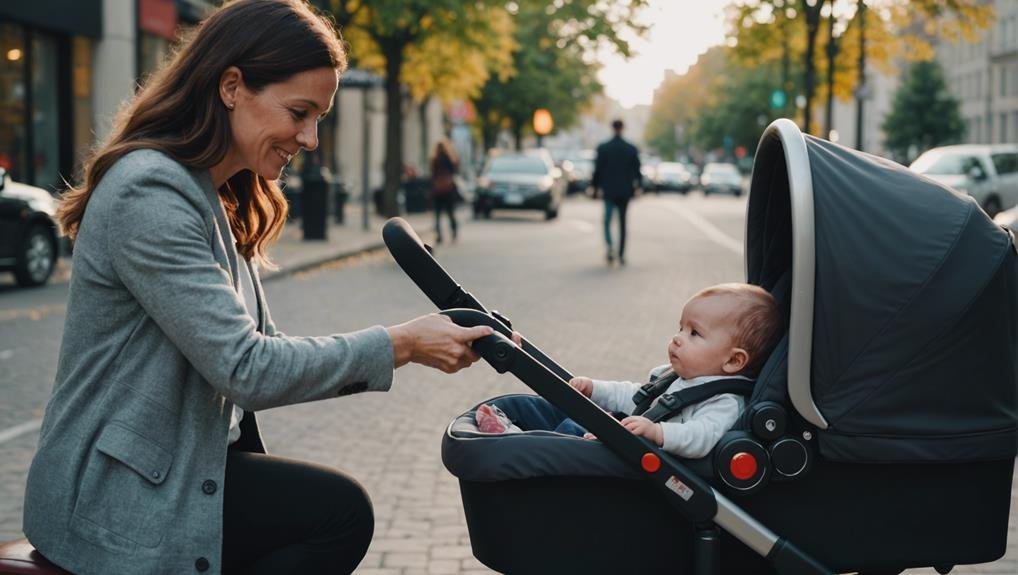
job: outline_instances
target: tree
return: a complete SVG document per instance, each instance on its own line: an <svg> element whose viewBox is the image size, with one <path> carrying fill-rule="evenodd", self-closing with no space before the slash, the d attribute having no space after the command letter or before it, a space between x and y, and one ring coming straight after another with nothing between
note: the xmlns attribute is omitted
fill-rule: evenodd
<svg viewBox="0 0 1018 575"><path fill-rule="evenodd" d="M646 28L635 21L637 11L646 4L646 0L610 3L599 0L575 0L550 3L539 0L522 0L512 3L517 24L516 41L518 48L513 54L513 75L491 77L474 103L486 149L492 147L499 129L507 128L513 133L518 147L522 145L523 136L530 128L533 111L538 108L548 109L554 118L556 129L569 127L575 122L581 109L602 88L596 77L597 66L593 59L594 49L606 44L628 57L630 47L621 34L627 31L642 33Z"/></svg>
<svg viewBox="0 0 1018 575"><path fill-rule="evenodd" d="M383 209L387 216L398 215L397 195L403 172L402 84L406 62L414 53L413 48L459 45L459 50L452 50L452 54L462 56L472 50L485 54L508 45L511 27L497 15L500 9L497 0L478 0L468 3L451 0L330 0L330 6L338 24L346 27L348 38L356 39L351 51L361 65L379 70L384 74L386 99L385 164L385 182L383 196ZM419 93L427 93L427 88L422 86L441 84L455 86L448 74L456 69L446 67L415 82ZM468 93L486 80L486 68L473 84L467 82L466 89ZM458 70L464 78L469 68L465 66ZM419 52L421 62L429 60Z"/></svg>
<svg viewBox="0 0 1018 575"><path fill-rule="evenodd" d="M914 64L903 83L895 93L892 109L885 118L882 127L886 135L886 146L897 160L911 160L918 154L930 148L959 141L965 132L965 126L960 114L959 103L948 91L941 68L937 62L932 60Z"/></svg>
<svg viewBox="0 0 1018 575"><path fill-rule="evenodd" d="M719 46L708 50L683 74L665 82L657 92L651 106L645 139L649 147L665 158L675 158L680 152L688 155L696 144L694 140L698 120L705 109L716 104L719 98L720 83L729 73L730 50Z"/></svg>
<svg viewBox="0 0 1018 575"><path fill-rule="evenodd" d="M862 39L857 15L864 14L866 35L865 53L863 59L847 50L837 50L834 66L829 61L824 74L834 76L830 89L836 94L852 94L861 75L858 67L871 60L885 65L899 59L915 61L930 58L933 51L929 41L940 37L954 42L961 38L972 40L993 21L993 8L981 0L889 0L882 2L871 0L864 3L867 9L859 10L860 1L854 4L821 0L739 0L729 10L729 39L736 45L736 54L746 68L775 60L779 43L774 40L792 31L790 48L801 63L799 71L805 104L802 120L804 131L812 131L812 106L818 73L815 52L816 37L824 18L850 19L841 42L857 43Z"/></svg>

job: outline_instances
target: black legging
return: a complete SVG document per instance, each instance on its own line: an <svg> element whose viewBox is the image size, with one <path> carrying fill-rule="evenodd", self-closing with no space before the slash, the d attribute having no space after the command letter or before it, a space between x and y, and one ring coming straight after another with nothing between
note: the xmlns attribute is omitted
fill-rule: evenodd
<svg viewBox="0 0 1018 575"><path fill-rule="evenodd" d="M373 535L374 521L372 506L367 494L356 480L336 470L310 463L230 449L228 453L224 497L223 567L225 573L273 574L288 573L315 574L347 574L353 572L364 556Z"/></svg>
<svg viewBox="0 0 1018 575"><path fill-rule="evenodd" d="M457 238L457 222L455 218L455 193L449 193L442 195L436 195L432 197L435 214L435 223L436 239L442 240L441 219L441 214L444 212L448 214L453 239Z"/></svg>

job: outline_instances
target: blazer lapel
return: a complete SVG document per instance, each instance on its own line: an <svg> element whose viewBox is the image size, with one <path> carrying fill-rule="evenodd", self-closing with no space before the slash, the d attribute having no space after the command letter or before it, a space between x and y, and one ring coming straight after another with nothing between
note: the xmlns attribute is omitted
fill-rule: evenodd
<svg viewBox="0 0 1018 575"><path fill-rule="evenodd" d="M234 285L235 289L239 289L238 278L238 255L232 237L228 220L217 191L214 187L208 171L202 171L197 174L197 178L204 192L213 217L213 252L220 265L228 272Z"/></svg>

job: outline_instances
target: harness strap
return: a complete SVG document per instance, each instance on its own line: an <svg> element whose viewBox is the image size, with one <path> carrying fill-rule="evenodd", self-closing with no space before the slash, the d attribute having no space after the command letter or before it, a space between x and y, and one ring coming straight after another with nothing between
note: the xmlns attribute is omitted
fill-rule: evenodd
<svg viewBox="0 0 1018 575"><path fill-rule="evenodd" d="M672 417L686 407L698 403L715 396L728 393L732 393L747 396L751 395L754 385L754 381L740 378L726 378L708 382L661 396L655 405L641 415L655 423Z"/></svg>
<svg viewBox="0 0 1018 575"><path fill-rule="evenodd" d="M636 406L633 412L634 415L641 415L650 407L654 400L663 393L678 377L673 371L669 369L647 383L642 385L633 396L632 400Z"/></svg>

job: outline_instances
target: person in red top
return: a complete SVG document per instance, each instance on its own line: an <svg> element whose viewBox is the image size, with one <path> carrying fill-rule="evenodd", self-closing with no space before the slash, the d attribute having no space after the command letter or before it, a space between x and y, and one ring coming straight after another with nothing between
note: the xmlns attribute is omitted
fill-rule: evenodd
<svg viewBox="0 0 1018 575"><path fill-rule="evenodd" d="M444 212L448 214L453 242L457 239L457 222L454 215L457 192L454 176L458 170L458 160L456 154L448 140L442 139L436 145L430 162L431 180L431 196L435 213L435 221L436 243L442 243L443 237L441 223L441 214Z"/></svg>

